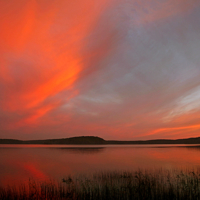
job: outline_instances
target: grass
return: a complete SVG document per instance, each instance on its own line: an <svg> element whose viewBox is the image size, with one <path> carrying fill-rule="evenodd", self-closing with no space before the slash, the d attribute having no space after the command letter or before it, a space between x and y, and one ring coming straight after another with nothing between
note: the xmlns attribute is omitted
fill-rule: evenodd
<svg viewBox="0 0 200 200"><path fill-rule="evenodd" d="M154 171L144 171L140 170L132 172L125 171L123 172L101 172L90 175L69 177L65 178L59 183L54 181L42 183L38 183L30 179L28 185L22 185L18 187L10 187L0 188L0 200L25 200L29 199L34 200L50 200L48 199L57 200L61 199L84 200L113 200L169 200L200 200L200 175L199 170L190 171L186 170L184 171L176 170L170 171L161 169Z"/></svg>

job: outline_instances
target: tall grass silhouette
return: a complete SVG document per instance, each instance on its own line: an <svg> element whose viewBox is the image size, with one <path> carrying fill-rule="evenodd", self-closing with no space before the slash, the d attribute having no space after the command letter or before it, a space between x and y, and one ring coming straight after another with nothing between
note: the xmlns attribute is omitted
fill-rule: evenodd
<svg viewBox="0 0 200 200"><path fill-rule="evenodd" d="M82 200L112 200L116 199L125 200L176 200L193 200L200 199L200 170L195 170L191 171L187 170L182 171L176 170L169 171L160 169L161 170L149 171L139 170L131 172L127 171L101 172L90 175L76 176L69 176L65 178L64 177L60 183L54 181L38 183L33 180L29 180L29 185L22 185L18 187L10 187L0 188L0 200L26 200L30 199L35 200L63 199Z"/></svg>

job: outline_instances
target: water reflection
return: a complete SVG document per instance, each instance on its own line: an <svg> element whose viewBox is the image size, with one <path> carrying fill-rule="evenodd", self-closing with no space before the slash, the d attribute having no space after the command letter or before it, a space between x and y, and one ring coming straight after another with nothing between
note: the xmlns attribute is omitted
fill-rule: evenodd
<svg viewBox="0 0 200 200"><path fill-rule="evenodd" d="M140 168L149 169L164 168L162 169L183 168L190 168L192 169L200 166L200 145L185 145L187 146L180 145L176 146L172 145L131 145L119 146L115 145L109 146L77 146L55 145L50 146L46 145L0 145L0 185L15 184L19 184L26 181L30 178L43 181L43 180L54 179L60 180L68 174L72 174L90 173L99 171L126 170L134 170Z"/></svg>
<svg viewBox="0 0 200 200"><path fill-rule="evenodd" d="M66 147L60 148L54 147L56 148L48 148L51 150L57 150L66 151L76 154L94 154L99 153L105 149L105 147L91 147L93 148L87 147Z"/></svg>

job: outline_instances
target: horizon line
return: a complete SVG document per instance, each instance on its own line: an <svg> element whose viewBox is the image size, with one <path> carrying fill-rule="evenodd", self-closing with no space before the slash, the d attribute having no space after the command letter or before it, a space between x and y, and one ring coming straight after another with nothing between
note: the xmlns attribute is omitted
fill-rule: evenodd
<svg viewBox="0 0 200 200"><path fill-rule="evenodd" d="M73 138L88 137L96 137L102 139L106 141L125 141L123 142L130 141L149 141L164 140L174 140L172 141L178 140L191 139L195 139L200 137L200 136L198 137L190 137L186 138L172 139L148 139L144 140L146 139L142 140L121 140L111 139L107 140L101 137L97 136L71 136L73 137L60 138L44 139L25 139L27 140L22 139L6 138L0 138L0 140L11 140L26 141L35 141L50 140L55 140L68 139Z"/></svg>

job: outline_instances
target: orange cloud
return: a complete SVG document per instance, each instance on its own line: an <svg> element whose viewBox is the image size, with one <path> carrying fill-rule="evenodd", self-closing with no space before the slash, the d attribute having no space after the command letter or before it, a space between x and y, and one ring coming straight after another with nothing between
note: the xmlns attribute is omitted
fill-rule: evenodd
<svg viewBox="0 0 200 200"><path fill-rule="evenodd" d="M7 112L19 113L21 115L30 111L29 116L22 120L24 124L34 123L36 120L60 105L57 101L51 99L63 91L70 91L72 95L64 98L68 101L77 91L73 86L79 78L81 73L85 68L83 61L84 59L81 50L85 45L85 39L89 33L93 30L98 19L104 8L104 1L101 2L100 7L95 7L95 3L90 0L79 2L79 6L71 2L61 1L58 3L53 1L46 4L32 0L27 2L21 1L9 3L1 2L0 15L0 26L2 27L0 35L1 41L0 47L3 56L0 59L1 80L3 87L2 93L3 97L1 104L2 109ZM21 119L17 124L22 124Z"/></svg>
<svg viewBox="0 0 200 200"><path fill-rule="evenodd" d="M199 125L189 126L181 126L186 123L173 121L167 126L179 128L160 128L153 131L154 127L166 127L166 124L159 126L164 114L153 114L156 109L170 102L174 98L187 90L189 84L182 84L182 89L177 92L179 88L172 90L171 80L176 79L176 69L172 72L168 71L168 66L178 66L183 64L167 61L172 57L176 58L173 52L181 48L180 41L175 42L179 26L172 35L173 37L171 41L172 48L164 44L162 34L158 32L159 27L149 26L153 22L158 22L171 17L183 15L199 4L198 0L184 1L180 0L156 1L135 0L126 2L122 1L108 0L95 1L91 0L75 0L71 1L61 0L57 2L51 0L47 1L23 0L0 1L0 96L0 125L6 134L12 131L11 135L15 132L37 132L36 134L52 132L52 137L55 129L64 134L66 130L70 130L69 135L92 134L101 134L107 138L135 138L143 135L152 137L162 132L164 137L169 131L174 132L199 129ZM175 22L170 30L170 19L166 26L171 33L175 26ZM189 124L198 124L194 115ZM193 42L184 45L192 48ZM144 26L147 21L149 33ZM180 52L179 58L186 57ZM168 77L168 73L174 73L175 75ZM172 94L164 94L163 89ZM111 97L111 101L106 101L107 97ZM155 58L162 61L154 62ZM164 72L166 78L161 78ZM137 23L143 26L138 28ZM198 62L195 58L193 63Z"/></svg>
<svg viewBox="0 0 200 200"><path fill-rule="evenodd" d="M186 131L188 130L193 131L191 130L196 130L200 129L200 125L198 124L194 125L184 126L178 127L162 128L157 129L145 135L146 136L154 135L158 133L167 132L171 132L173 136L174 132L175 131L183 131L187 130Z"/></svg>

